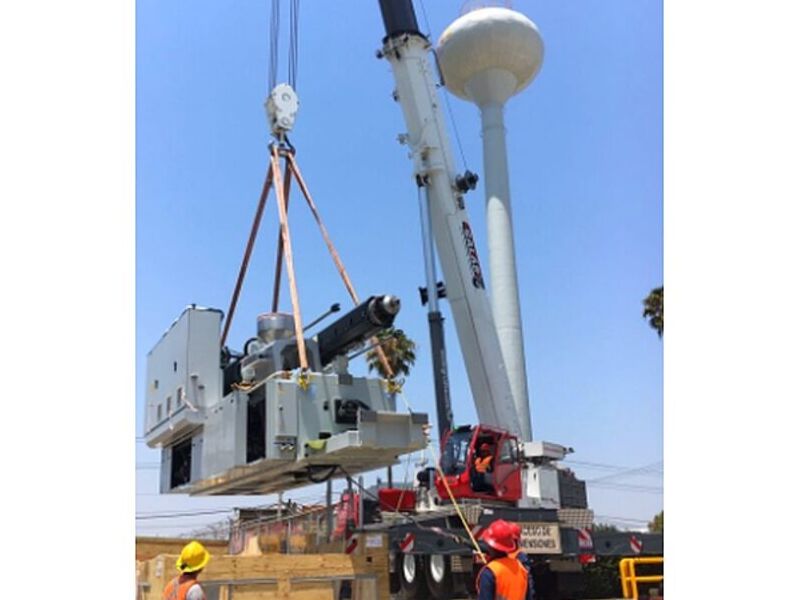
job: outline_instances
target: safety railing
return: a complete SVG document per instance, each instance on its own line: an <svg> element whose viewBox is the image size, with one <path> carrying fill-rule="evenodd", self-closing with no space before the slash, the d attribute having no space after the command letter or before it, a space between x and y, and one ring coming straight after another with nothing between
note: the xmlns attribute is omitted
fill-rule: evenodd
<svg viewBox="0 0 800 600"><path fill-rule="evenodd" d="M626 558L621 560L619 564L620 577L622 588L623 598L638 600L639 597L638 588L639 583L662 583L664 578L663 575L637 575L636 570L636 565L651 564L663 564L663 557L639 557L635 558Z"/></svg>

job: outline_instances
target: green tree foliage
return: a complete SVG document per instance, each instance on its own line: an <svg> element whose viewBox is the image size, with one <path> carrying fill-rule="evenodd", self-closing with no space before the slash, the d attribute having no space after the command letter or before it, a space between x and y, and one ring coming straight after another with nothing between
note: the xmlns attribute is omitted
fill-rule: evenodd
<svg viewBox="0 0 800 600"><path fill-rule="evenodd" d="M599 533L612 532L619 532L620 530L618 527L612 524L604 523L595 523L592 528L593 532Z"/></svg>
<svg viewBox="0 0 800 600"><path fill-rule="evenodd" d="M611 557L597 556L595 562L584 566L585 588L582 594L576 597L588 599L597 599L622 598L622 593L619 572L619 557Z"/></svg>
<svg viewBox="0 0 800 600"><path fill-rule="evenodd" d="M648 319L650 326L657 331L660 338L663 336L663 286L652 290L643 301L644 308L643 313L643 317Z"/></svg>
<svg viewBox="0 0 800 600"><path fill-rule="evenodd" d="M388 362L394 372L395 378L399 383L403 382L405 377L409 375L410 371L416 360L415 350L416 346L415 342L406 336L401 329L389 328L378 334L378 338L385 354ZM380 360L376 347L367 353L369 372L376 371L382 376L388 378L389 376Z"/></svg>
<svg viewBox="0 0 800 600"><path fill-rule="evenodd" d="M663 510L654 516L653 520L648 523L648 531L656 533L663 533Z"/></svg>

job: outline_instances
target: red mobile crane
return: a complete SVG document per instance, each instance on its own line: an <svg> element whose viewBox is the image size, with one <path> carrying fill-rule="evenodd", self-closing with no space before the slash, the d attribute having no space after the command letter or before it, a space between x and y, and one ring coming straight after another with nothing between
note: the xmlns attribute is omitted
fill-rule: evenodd
<svg viewBox="0 0 800 600"><path fill-rule="evenodd" d="M522 546L534 559L539 597L558 599L580 587L581 563L594 553L620 555L631 554L628 534L607 535L601 540L588 534L594 517L587 504L585 483L557 464L573 449L557 444L532 440L528 412L514 402L463 196L476 187L477 175L456 172L440 106L436 82L428 54L432 47L427 37L420 32L411 0L379 0L386 33L378 57L390 61L395 83L393 97L401 106L407 130L400 138L408 145L420 194L426 277L422 303L428 303L441 456L439 466L418 473L414 507L408 501L408 492L381 488L370 498L347 492L344 503L377 503L373 511L362 510L357 513L379 515L370 523L360 516L362 529L389 532L393 590L405 598L431 598L442 600L473 591L475 560L459 511L474 533L498 517L518 522L523 530ZM454 427L447 383L443 328L437 300L444 297L449 301L478 416L478 425ZM662 553L661 535L639 535L640 553ZM473 464L480 453L490 457L491 468L478 474ZM445 287L436 282L433 241L443 270ZM352 506L342 514L357 514Z"/></svg>

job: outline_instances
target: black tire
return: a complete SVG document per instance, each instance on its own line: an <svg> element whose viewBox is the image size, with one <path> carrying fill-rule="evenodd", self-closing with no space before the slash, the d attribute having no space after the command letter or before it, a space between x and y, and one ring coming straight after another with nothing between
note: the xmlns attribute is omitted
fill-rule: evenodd
<svg viewBox="0 0 800 600"><path fill-rule="evenodd" d="M389 578L390 594L394 596L399 594L401 590L400 575L398 560L400 553L396 553L390 557L391 563L393 568L390 571Z"/></svg>
<svg viewBox="0 0 800 600"><path fill-rule="evenodd" d="M426 583L430 596L434 600L452 600L455 588L450 557L446 555L437 554L426 556L424 562Z"/></svg>
<svg viewBox="0 0 800 600"><path fill-rule="evenodd" d="M424 563L421 557L414 555L401 553L397 553L396 558L396 570L400 585L400 598L403 600L424 600L426 589L425 584Z"/></svg>

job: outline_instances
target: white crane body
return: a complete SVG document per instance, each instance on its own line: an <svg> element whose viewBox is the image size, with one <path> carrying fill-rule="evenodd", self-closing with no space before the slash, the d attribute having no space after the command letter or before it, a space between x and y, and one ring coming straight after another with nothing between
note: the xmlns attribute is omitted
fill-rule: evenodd
<svg viewBox="0 0 800 600"><path fill-rule="evenodd" d="M395 96L402 108L408 132L400 138L410 147L415 177L427 186L430 206L431 227L447 288L447 294L480 423L502 428L527 441L520 416L514 403L496 329L474 238L462 194L456 187L457 174L428 56L430 42L419 34L405 34L401 36L388 36L381 53L391 64L396 85Z"/></svg>

